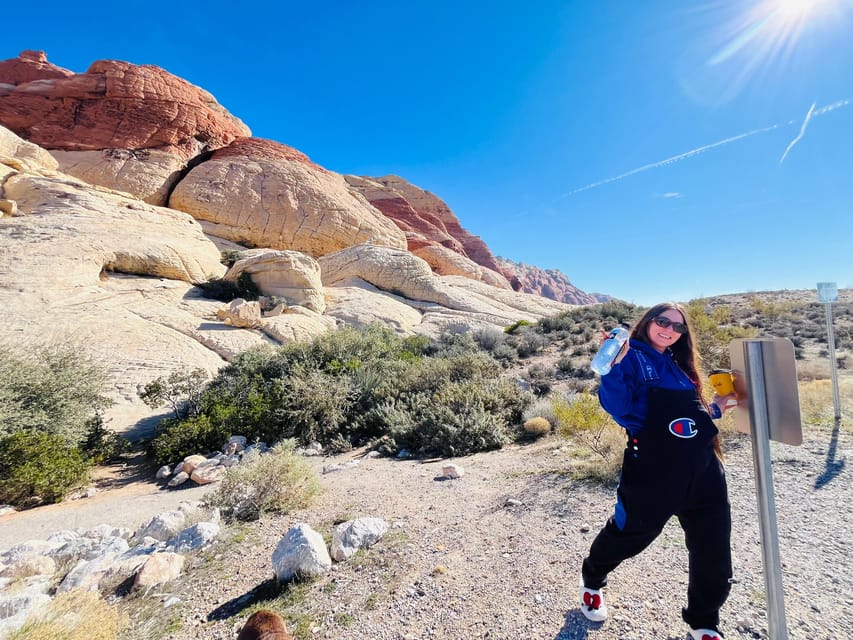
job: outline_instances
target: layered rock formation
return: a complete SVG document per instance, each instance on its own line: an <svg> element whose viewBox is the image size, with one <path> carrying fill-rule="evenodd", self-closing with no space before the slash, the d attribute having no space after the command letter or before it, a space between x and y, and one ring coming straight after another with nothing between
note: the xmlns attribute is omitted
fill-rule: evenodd
<svg viewBox="0 0 853 640"><path fill-rule="evenodd" d="M155 66L107 60L97 61L83 74L77 74L48 63L44 52L26 51L17 58L0 63L0 123L23 138L55 152L62 171L93 183L126 192L153 204L164 204L169 190L189 160L207 151L222 147L238 137L250 136L250 131L241 121L230 114L207 92Z"/></svg>
<svg viewBox="0 0 853 640"><path fill-rule="evenodd" d="M241 138L224 148L215 151L208 160L197 165L177 184L169 200L169 206L189 213L202 222L207 233L251 247L266 247L299 251L314 256L321 256L366 241L405 249L405 236L395 225L367 202L361 195L350 190L342 176L325 170L294 149L273 141Z"/></svg>
<svg viewBox="0 0 853 640"><path fill-rule="evenodd" d="M497 257L497 261L504 273L509 273L519 284L520 290L564 303L576 305L589 304L611 300L611 296L584 292L573 285L565 274L558 270L552 269L545 270L538 267Z"/></svg>
<svg viewBox="0 0 853 640"><path fill-rule="evenodd" d="M445 203L433 194L417 187L396 176L387 176L376 178L345 176L350 185L364 195L370 203L395 222L406 233L407 249L425 260L435 272L444 275L461 275L499 287L519 289L518 283L507 278L484 242L464 229L455 215Z"/></svg>
<svg viewBox="0 0 853 640"><path fill-rule="evenodd" d="M0 304L13 311L3 325L9 342L23 348L39 342L73 341L109 368L116 404L106 416L121 431L151 413L137 397L137 390L151 380L180 369L202 368L212 373L230 358L250 347L307 339L341 324L385 323L402 333L436 334L448 326L501 327L522 319L531 321L566 310L564 303L514 291L504 273L518 286L518 281L437 197L393 176L375 179L339 175L314 164L303 153L274 141L251 138L247 129L203 91L157 68L103 60L81 75L51 65L40 52L25 52L19 58L0 63ZM278 305L262 314L257 304L229 306L206 297L198 285L217 278L236 281L245 274ZM222 250L230 254L231 269L221 264Z"/></svg>

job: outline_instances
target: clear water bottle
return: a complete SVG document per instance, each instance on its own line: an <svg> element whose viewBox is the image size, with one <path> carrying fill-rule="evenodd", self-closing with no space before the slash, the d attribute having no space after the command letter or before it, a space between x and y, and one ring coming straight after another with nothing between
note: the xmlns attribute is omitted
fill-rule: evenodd
<svg viewBox="0 0 853 640"><path fill-rule="evenodd" d="M611 330L609 336L602 344L591 363L591 369L595 372L602 376L608 374L616 357L629 337L629 332L627 326L623 324Z"/></svg>

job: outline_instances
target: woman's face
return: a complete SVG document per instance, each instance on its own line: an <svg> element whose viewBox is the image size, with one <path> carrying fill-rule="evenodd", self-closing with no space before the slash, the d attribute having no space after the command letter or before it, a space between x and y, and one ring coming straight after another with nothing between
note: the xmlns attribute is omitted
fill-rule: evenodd
<svg viewBox="0 0 853 640"><path fill-rule="evenodd" d="M682 334L676 331L674 327L674 323L678 323L681 327L685 327L685 321L683 315L678 311L674 309L667 309L656 317L669 320L669 326L662 327L653 320L647 324L647 336L650 344L658 351L662 353L669 347L679 340Z"/></svg>

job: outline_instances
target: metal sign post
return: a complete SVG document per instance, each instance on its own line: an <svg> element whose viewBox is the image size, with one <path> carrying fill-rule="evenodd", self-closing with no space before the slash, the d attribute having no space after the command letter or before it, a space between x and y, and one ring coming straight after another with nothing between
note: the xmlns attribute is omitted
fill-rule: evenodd
<svg viewBox="0 0 853 640"><path fill-rule="evenodd" d="M771 439L791 444L802 444L802 434L794 362L793 344L787 339L759 339L755 340L736 340L729 346L738 404L735 417L737 429L751 434L757 493L761 544L767 600L769 636L771 640L788 640L785 614L783 586L769 443Z"/></svg>
<svg viewBox="0 0 853 640"><path fill-rule="evenodd" d="M838 292L836 283L827 282L817 283L819 303L825 304L827 331L827 340L831 374L833 389L833 396L836 423L841 420L841 407L838 380L837 363L835 353L835 342L832 318L832 303L838 301Z"/></svg>

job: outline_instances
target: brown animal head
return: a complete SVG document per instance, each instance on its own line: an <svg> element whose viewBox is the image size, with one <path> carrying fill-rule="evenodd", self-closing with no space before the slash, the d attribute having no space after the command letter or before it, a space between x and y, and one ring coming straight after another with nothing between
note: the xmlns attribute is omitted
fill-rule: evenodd
<svg viewBox="0 0 853 640"><path fill-rule="evenodd" d="M289 633L283 620L279 614L268 610L259 610L251 615L237 637L237 640L294 640L293 636Z"/></svg>

